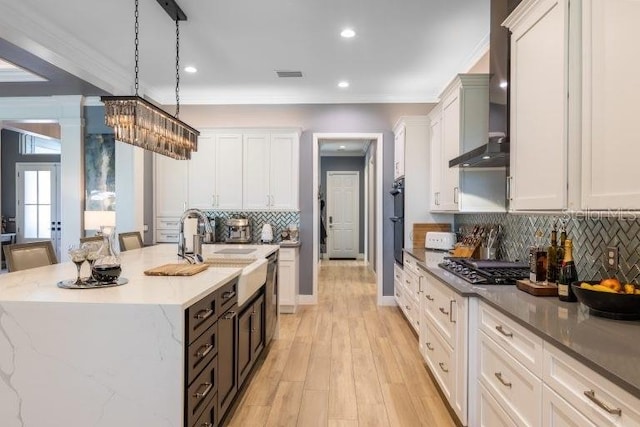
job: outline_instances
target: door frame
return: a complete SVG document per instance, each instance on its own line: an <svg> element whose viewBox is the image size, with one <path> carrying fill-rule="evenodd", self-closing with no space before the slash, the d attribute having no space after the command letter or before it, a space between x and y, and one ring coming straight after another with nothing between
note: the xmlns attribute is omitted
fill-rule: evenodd
<svg viewBox="0 0 640 427"><path fill-rule="evenodd" d="M358 259L360 254L359 249L359 243L360 235L359 231L360 225L360 211L359 207L360 189L360 175L359 171L326 171L327 176L326 180L327 184L326 194L327 202L327 215L331 210L331 206L329 203L330 198L329 197L330 192L329 189L329 175L351 175L356 177L356 197L353 201L355 205L356 228L354 234L354 244L356 252L354 258ZM332 258L329 251L330 245L329 243L332 239L328 237L332 235L328 232L327 237L327 254L328 258Z"/></svg>
<svg viewBox="0 0 640 427"><path fill-rule="evenodd" d="M320 140L335 139L370 139L376 146L375 158L376 166L376 202L375 206L376 212L376 269L377 305L394 305L393 296L383 297L383 262L382 258L383 228L382 218L383 214L382 194L383 178L383 133L313 133L313 142L312 146L313 162L312 166L313 192L314 197L312 221L313 225L313 272L312 276L313 286L313 294L302 303L317 304L318 296L319 224L319 207L317 202L319 195Z"/></svg>

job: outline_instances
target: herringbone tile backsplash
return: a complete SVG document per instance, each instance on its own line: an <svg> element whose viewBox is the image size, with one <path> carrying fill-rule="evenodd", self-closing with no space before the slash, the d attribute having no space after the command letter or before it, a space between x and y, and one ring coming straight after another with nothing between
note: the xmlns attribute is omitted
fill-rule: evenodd
<svg viewBox="0 0 640 427"><path fill-rule="evenodd" d="M548 246L550 242L550 235L553 224L561 220L566 222L568 238L573 240L575 258L579 279L584 280L598 280L604 277L615 276L626 281L640 283L640 219L599 218L579 218L564 216L497 214L460 214L455 216L455 231L459 230L461 226L467 226L473 224L502 224L503 233L499 241L498 258L513 260L528 260L528 248L535 243L535 232L540 229L544 234L543 246ZM605 258L606 248L616 246L619 250L619 264L618 271L608 270Z"/></svg>
<svg viewBox="0 0 640 427"><path fill-rule="evenodd" d="M224 242L227 236L226 220L234 215L243 215L248 217L252 230L253 242L260 242L262 228L265 223L271 224L275 243L281 242L281 232L291 224L295 224L299 226L300 220L300 213L296 211L204 211L209 219L215 218L216 222L216 242Z"/></svg>

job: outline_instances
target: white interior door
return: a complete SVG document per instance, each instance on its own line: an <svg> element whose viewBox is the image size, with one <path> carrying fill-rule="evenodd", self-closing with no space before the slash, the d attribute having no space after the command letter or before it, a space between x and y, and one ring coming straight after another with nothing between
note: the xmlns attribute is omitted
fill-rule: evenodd
<svg viewBox="0 0 640 427"><path fill-rule="evenodd" d="M60 195L59 191L60 175L60 163L16 163L16 237L18 243L51 239L58 258L60 260L60 240L61 234L60 211Z"/></svg>
<svg viewBox="0 0 640 427"><path fill-rule="evenodd" d="M328 241L327 251L329 258L357 258L358 253L359 231L359 172L355 171L345 172L327 172L327 219L328 231L327 235Z"/></svg>

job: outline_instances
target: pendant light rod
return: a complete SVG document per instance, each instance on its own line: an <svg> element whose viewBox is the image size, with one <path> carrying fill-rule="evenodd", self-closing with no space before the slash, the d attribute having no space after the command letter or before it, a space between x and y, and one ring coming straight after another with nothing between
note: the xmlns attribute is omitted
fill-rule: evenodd
<svg viewBox="0 0 640 427"><path fill-rule="evenodd" d="M173 21L186 21L187 17L186 15L179 6L175 0L156 0L158 2Z"/></svg>

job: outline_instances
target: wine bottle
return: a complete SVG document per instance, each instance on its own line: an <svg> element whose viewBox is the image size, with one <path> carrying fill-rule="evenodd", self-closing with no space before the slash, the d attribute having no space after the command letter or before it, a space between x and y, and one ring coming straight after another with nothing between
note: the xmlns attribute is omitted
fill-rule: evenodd
<svg viewBox="0 0 640 427"><path fill-rule="evenodd" d="M557 258L556 256L557 261L558 275L563 261L565 252L564 250L567 237L566 229L564 223L561 223L560 234L560 240L559 245L557 249Z"/></svg>
<svg viewBox="0 0 640 427"><path fill-rule="evenodd" d="M571 287L571 283L578 281L577 273L572 253L572 239L565 239L564 256L558 280L558 296L561 301L573 302L577 301L576 297Z"/></svg>
<svg viewBox="0 0 640 427"><path fill-rule="evenodd" d="M547 258L548 262L547 271L547 275L546 279L547 283L557 284L558 278L558 270L557 249L558 249L557 242L557 231L555 223L551 233L551 244L547 250Z"/></svg>

